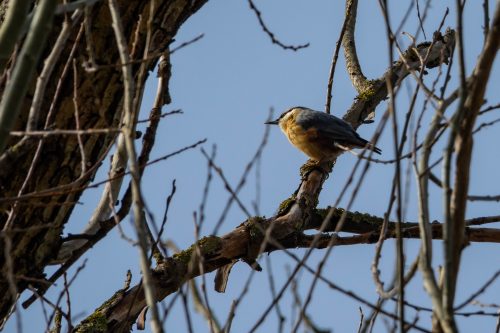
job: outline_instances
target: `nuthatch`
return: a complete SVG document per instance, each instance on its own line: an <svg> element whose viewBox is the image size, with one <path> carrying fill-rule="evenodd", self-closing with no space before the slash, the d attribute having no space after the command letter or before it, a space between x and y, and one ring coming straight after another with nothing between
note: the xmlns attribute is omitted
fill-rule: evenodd
<svg viewBox="0 0 500 333"><path fill-rule="evenodd" d="M300 150L312 159L320 162L334 160L338 153L347 148L367 148L372 150L379 155L381 150L357 134L350 124L341 119L329 114L298 106L291 108L285 112L277 119L273 121L265 122L269 124L279 125L281 129L287 137L291 144Z"/></svg>

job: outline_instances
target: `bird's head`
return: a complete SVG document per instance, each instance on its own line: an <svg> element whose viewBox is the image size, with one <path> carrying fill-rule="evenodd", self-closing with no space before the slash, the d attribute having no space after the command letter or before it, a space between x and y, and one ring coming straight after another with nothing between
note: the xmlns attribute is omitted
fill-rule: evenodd
<svg viewBox="0 0 500 333"><path fill-rule="evenodd" d="M284 112L275 120L269 121L264 124L277 125L278 125L283 129L284 129L290 125L290 123L294 122L296 118L299 114L305 110L307 110L307 108L299 106L297 106L289 109Z"/></svg>

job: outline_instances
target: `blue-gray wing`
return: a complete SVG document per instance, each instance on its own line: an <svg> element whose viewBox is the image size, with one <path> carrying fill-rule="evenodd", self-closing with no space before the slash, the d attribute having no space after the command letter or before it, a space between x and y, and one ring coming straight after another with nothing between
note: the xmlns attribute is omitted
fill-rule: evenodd
<svg viewBox="0 0 500 333"><path fill-rule="evenodd" d="M376 148L366 140L360 137L354 130L350 124L339 118L326 113L309 110L307 112L303 112L298 116L297 120L305 130L311 128L315 128L319 139L324 142L329 140L333 146L336 143L348 146L362 148L367 146L375 151L375 152L380 153L380 149Z"/></svg>
<svg viewBox="0 0 500 333"><path fill-rule="evenodd" d="M323 112L311 111L307 112L303 112L298 116L297 120L305 130L311 128L315 128L322 137L328 138L333 141L350 143L360 143L359 141L360 137L354 130L351 125L341 119Z"/></svg>

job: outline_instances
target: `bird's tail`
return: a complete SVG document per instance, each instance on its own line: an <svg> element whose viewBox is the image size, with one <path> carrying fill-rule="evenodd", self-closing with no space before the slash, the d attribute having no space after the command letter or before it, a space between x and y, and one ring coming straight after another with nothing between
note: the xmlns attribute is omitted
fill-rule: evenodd
<svg viewBox="0 0 500 333"><path fill-rule="evenodd" d="M377 147L373 144L369 142L367 142L366 145L367 148L373 151L377 154L381 155L381 149Z"/></svg>

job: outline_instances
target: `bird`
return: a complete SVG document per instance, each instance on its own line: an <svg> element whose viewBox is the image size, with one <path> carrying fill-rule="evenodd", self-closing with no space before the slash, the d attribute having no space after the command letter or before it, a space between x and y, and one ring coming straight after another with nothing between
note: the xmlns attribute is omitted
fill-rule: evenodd
<svg viewBox="0 0 500 333"><path fill-rule="evenodd" d="M276 120L265 122L265 124L279 126L291 144L300 150L313 160L319 162L333 161L341 151L356 148L367 148L373 150L376 154L381 154L381 149L359 136L350 124L343 120L337 117L324 112L316 111L306 107L297 106L289 109L281 114Z"/></svg>

